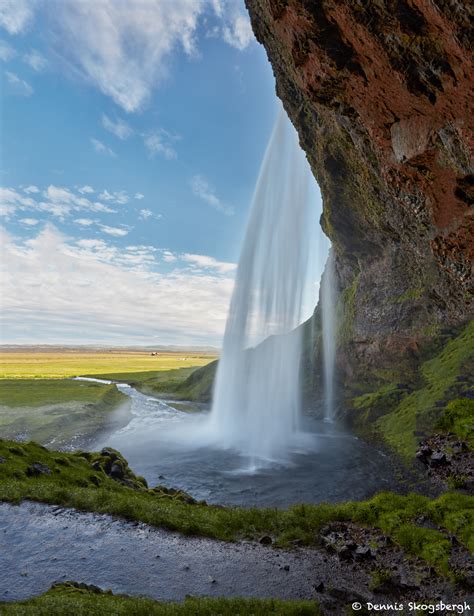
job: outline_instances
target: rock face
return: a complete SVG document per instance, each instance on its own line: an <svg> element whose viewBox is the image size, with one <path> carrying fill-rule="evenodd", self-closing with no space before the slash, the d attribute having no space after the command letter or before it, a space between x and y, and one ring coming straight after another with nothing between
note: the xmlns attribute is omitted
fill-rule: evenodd
<svg viewBox="0 0 474 616"><path fill-rule="evenodd" d="M469 3L449 0L246 0L255 34L266 49L275 74L277 91L297 131L322 192L324 204L322 226L334 244L339 291L339 366L346 379L354 381L375 370L411 367L428 341L445 329L461 325L472 316L474 221L472 208L474 189L471 161L473 72L470 54Z"/></svg>

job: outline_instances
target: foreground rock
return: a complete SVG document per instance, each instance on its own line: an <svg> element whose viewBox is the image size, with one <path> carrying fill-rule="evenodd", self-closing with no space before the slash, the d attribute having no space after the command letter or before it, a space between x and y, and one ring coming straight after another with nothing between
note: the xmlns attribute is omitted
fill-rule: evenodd
<svg viewBox="0 0 474 616"><path fill-rule="evenodd" d="M428 476L444 487L460 489L474 496L474 453L467 443L454 434L435 434L420 442L420 446L416 454L416 458L423 466Z"/></svg>

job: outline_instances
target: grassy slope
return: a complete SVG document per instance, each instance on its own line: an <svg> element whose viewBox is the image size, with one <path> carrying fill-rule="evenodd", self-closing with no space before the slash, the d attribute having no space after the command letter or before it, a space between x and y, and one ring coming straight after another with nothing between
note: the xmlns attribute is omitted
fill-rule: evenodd
<svg viewBox="0 0 474 616"><path fill-rule="evenodd" d="M375 420L374 424L378 432L391 448L408 461L414 457L420 437L416 432L428 435L440 428L448 429L473 443L474 421L474 400L459 396L459 389L463 390L463 396L474 394L472 367L474 363L474 322L471 322L458 336L450 341L433 357L422 364L420 374L420 385L412 392L398 388L395 383L386 383L379 390L357 397L352 401L355 409L359 411L359 425Z"/></svg>
<svg viewBox="0 0 474 616"><path fill-rule="evenodd" d="M219 616L317 616L319 611L315 602L309 601L289 601L273 600L209 598L188 598L182 603L164 603L145 598L134 598L96 592L68 583L57 586L39 597L20 603L0 604L0 613L5 616L16 616L32 614L39 616L63 616L67 614L78 616Z"/></svg>
<svg viewBox="0 0 474 616"><path fill-rule="evenodd" d="M104 472L92 468L91 463L97 458L88 454L72 454L49 451L34 443L24 444L0 440L0 454L5 460L0 466L0 500L15 503L27 499L115 515L192 535L200 535L231 541L243 538L257 539L263 534L272 534L277 545L287 546L297 539L307 545L312 545L317 539L317 531L331 520L347 520L380 528L410 553L419 555L442 572L448 572L448 560L452 545L448 535L453 534L467 547L474 550L474 499L455 492L446 494L434 500L415 494L404 496L382 493L368 501L341 504L297 505L286 510L268 509L245 509L208 506L202 503L188 504L178 495L171 495L141 486L139 479L134 489L120 484L106 476ZM34 462L43 463L51 469L52 475L27 476L26 469ZM444 530L438 530L417 526L416 521L422 516Z"/></svg>
<svg viewBox="0 0 474 616"><path fill-rule="evenodd" d="M29 406L30 407L38 407L46 405L73 402L82 402L86 404L93 404L100 403L108 394L118 391L114 385L104 385L99 383L69 380L51 379L0 379L0 405L4 405L12 408ZM121 393L117 398L122 398Z"/></svg>
<svg viewBox="0 0 474 616"><path fill-rule="evenodd" d="M44 444L54 441L55 446L67 445L76 437L89 438L111 421L121 419L112 414L119 406L128 404L129 398L118 391L115 385L104 385L95 383L53 379L44 380L40 379L14 379L10 380L0 380L0 430L3 437L12 438L26 434L28 437Z"/></svg>
<svg viewBox="0 0 474 616"><path fill-rule="evenodd" d="M203 366L213 360L215 356L210 354L184 353L162 353L153 357L148 352L63 352L59 353L51 352L0 352L0 378L64 378L81 375L126 374L140 372L156 372L160 371Z"/></svg>
<svg viewBox="0 0 474 616"><path fill-rule="evenodd" d="M191 370L185 375L184 369L171 371L157 375L151 378L144 379L137 384L137 388L144 393L157 396L167 394L175 399L200 401L207 402L211 400L213 384L217 366L217 361L214 361L200 368Z"/></svg>

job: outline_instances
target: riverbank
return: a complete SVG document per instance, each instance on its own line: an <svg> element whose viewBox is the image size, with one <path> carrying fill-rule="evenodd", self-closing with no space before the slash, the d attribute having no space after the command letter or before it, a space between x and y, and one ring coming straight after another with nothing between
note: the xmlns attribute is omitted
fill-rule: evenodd
<svg viewBox="0 0 474 616"><path fill-rule="evenodd" d="M47 592L40 596L23 602L0 604L3 616L22 616L26 613L42 616L63 616L68 613L77 616L156 616L213 616L217 614L224 616L248 615L262 616L317 616L321 613L315 601L299 601L272 599L260 599L188 597L182 603L158 601L143 597L132 597L124 595L113 595L110 590L104 591L94 585L74 582L57 583Z"/></svg>
<svg viewBox="0 0 474 616"><path fill-rule="evenodd" d="M244 539L258 540L267 535L272 544L284 547L297 543L310 546L317 545L320 540L319 533L324 526L333 522L349 522L377 527L410 554L421 557L441 572L450 572L451 537L472 550L474 546L474 498L458 492L449 492L435 499L413 494L402 496L391 493L381 493L367 501L336 504L296 505L285 510L271 509L248 509L213 506L195 502L181 493L158 486L150 489L129 468L123 457L118 457L117 470L113 465L115 453L62 453L48 450L34 443L22 444L10 441L0 440L0 501L15 503L30 500L93 512L112 514L130 520L178 531L186 535L199 535L229 541ZM429 524L419 524L420 518Z"/></svg>
<svg viewBox="0 0 474 616"><path fill-rule="evenodd" d="M130 403L129 398L118 390L116 386L111 384L58 379L0 379L0 430L3 437L22 441L33 440L56 449L67 448L85 448L102 434L119 429L128 423Z"/></svg>

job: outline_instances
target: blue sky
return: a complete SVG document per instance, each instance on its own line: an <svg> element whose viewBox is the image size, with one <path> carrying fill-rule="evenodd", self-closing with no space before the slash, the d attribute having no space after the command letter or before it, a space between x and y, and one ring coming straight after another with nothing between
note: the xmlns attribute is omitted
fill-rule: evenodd
<svg viewBox="0 0 474 616"><path fill-rule="evenodd" d="M227 0L5 0L0 7L1 150L0 167L2 230L2 342L9 343L220 344L237 260L256 178L278 107L271 70L262 47L254 39L243 2Z"/></svg>

